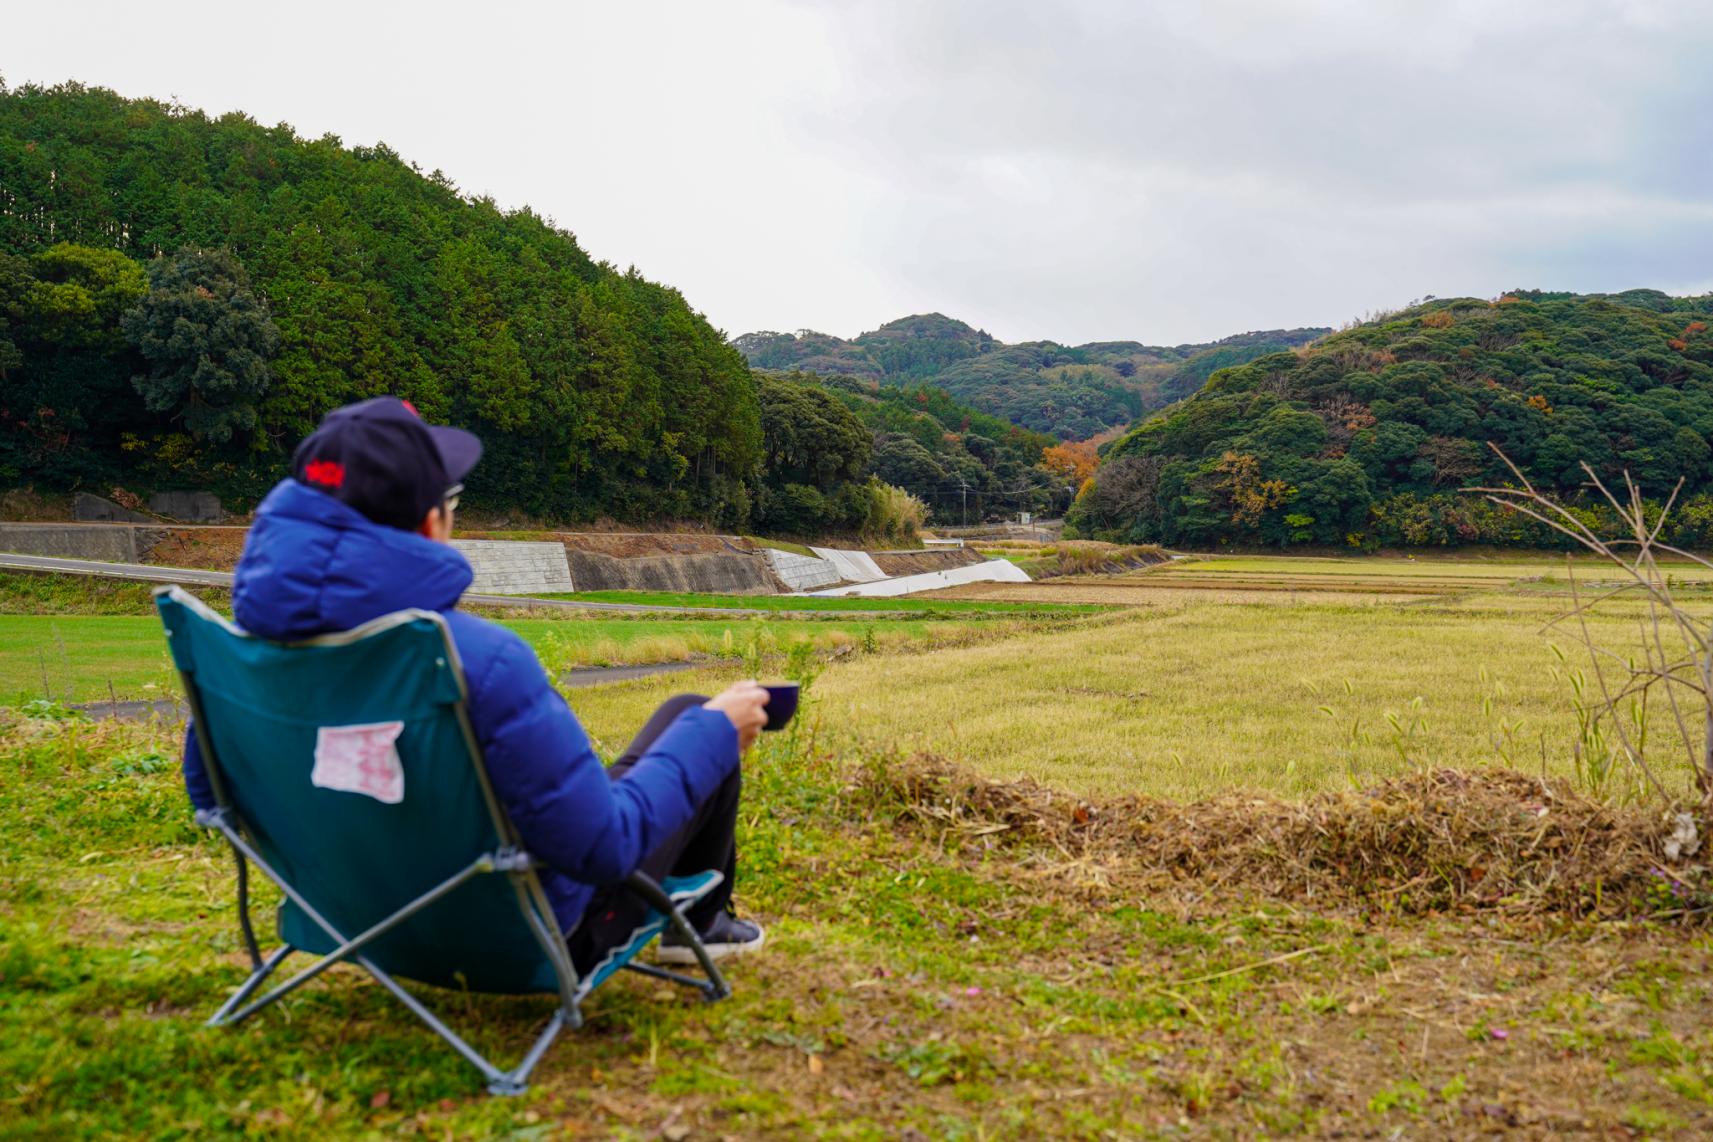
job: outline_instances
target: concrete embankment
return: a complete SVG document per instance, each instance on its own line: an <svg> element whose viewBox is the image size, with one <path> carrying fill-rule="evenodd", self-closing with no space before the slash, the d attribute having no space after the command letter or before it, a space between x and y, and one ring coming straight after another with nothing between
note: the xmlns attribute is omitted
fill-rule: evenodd
<svg viewBox="0 0 1713 1142"><path fill-rule="evenodd" d="M690 533L475 532L463 533L456 542L476 570L475 592L492 595L616 591L772 595L826 589L842 582L950 571L984 562L973 548L871 553L818 549L816 558L762 546L738 537ZM124 523L0 523L0 552L74 560L230 572L238 561L247 533L246 527Z"/></svg>
<svg viewBox="0 0 1713 1142"><path fill-rule="evenodd" d="M741 552L661 555L620 558L595 552L573 550L566 546L573 581L579 591L610 590L659 591L716 594L776 594L780 591L762 554Z"/></svg>
<svg viewBox="0 0 1713 1142"><path fill-rule="evenodd" d="M0 523L0 551L31 555L125 563L142 563L163 529L111 524L84 524Z"/></svg>
<svg viewBox="0 0 1713 1142"><path fill-rule="evenodd" d="M36 523L0 522L0 552L121 563L142 563L216 571L230 571L235 566L248 529L235 526L195 526L158 523Z"/></svg>
<svg viewBox="0 0 1713 1142"><path fill-rule="evenodd" d="M458 542L478 574L477 591L497 594L616 590L657 591L720 594L777 594L783 590L762 552L720 536L631 533L532 533L526 537L476 532ZM114 523L0 523L0 552L67 559L224 571L234 569L248 531L244 527ZM562 551L563 560L545 558Z"/></svg>

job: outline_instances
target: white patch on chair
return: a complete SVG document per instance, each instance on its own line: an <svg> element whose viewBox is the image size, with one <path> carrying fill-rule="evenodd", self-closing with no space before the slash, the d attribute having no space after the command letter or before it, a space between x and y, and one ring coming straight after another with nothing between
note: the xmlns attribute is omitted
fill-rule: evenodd
<svg viewBox="0 0 1713 1142"><path fill-rule="evenodd" d="M318 729L311 783L317 787L366 795L384 803L396 804L402 801L404 793L404 774L401 759L395 744L404 729L402 720L382 723L341 726L323 726Z"/></svg>

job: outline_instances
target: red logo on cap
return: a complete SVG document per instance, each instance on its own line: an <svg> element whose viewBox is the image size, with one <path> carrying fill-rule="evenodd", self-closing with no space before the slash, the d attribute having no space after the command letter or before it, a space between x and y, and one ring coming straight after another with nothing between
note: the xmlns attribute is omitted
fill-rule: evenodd
<svg viewBox="0 0 1713 1142"><path fill-rule="evenodd" d="M336 461L312 460L305 465L305 477L309 482L328 487L339 488L345 479L345 467Z"/></svg>
<svg viewBox="0 0 1713 1142"><path fill-rule="evenodd" d="M419 419L421 418L420 414L414 405L408 400L401 399L400 403L404 406L403 407Z"/></svg>

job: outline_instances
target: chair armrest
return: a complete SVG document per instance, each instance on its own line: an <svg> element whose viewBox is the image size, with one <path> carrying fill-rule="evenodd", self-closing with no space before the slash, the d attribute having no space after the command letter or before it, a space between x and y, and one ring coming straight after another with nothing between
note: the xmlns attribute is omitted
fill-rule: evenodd
<svg viewBox="0 0 1713 1142"><path fill-rule="evenodd" d="M675 914L676 908L672 900L658 882L642 871L636 871L626 878L624 884L652 907L667 917Z"/></svg>
<svg viewBox="0 0 1713 1142"><path fill-rule="evenodd" d="M534 867L534 860L527 851L515 848L502 848L493 853L492 864L494 870L504 872L527 871Z"/></svg>

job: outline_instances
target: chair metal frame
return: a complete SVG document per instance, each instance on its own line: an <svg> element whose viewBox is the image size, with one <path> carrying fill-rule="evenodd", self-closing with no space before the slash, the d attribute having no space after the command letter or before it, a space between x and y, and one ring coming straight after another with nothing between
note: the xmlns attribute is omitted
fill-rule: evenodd
<svg viewBox="0 0 1713 1142"><path fill-rule="evenodd" d="M355 936L343 934L261 856L227 790L192 671L179 673L217 808L196 812L197 824L219 831L232 849L236 865L238 919L252 973L206 1022L211 1027L236 1025L339 963L348 961L361 967L486 1078L491 1094L514 1095L525 1092L530 1074L564 1028L582 1026L581 1003L598 984L579 978L530 857L493 790L480 746L467 714L468 691L461 660L442 614L412 608L379 617L353 629L281 645L310 647L345 646L417 620L436 624L461 695L453 707L485 806L501 844ZM520 1062L508 1071L493 1064L362 951L366 945L476 876L498 873L510 878L526 925L553 969L558 986L558 1006ZM295 949L285 942L264 958L249 915L249 871L251 862L339 946L251 1002L250 998ZM706 978L700 978L628 960L622 968L696 989L709 1003L728 997L732 991L680 906L662 885L638 870L623 883L663 918L692 951ZM154 597L168 597L241 639L255 639L179 586L157 587Z"/></svg>

